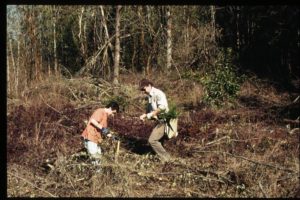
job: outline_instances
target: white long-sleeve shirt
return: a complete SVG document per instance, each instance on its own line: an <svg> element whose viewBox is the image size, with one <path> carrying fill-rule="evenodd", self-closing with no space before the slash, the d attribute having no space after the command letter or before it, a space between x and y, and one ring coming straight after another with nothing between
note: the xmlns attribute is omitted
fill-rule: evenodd
<svg viewBox="0 0 300 200"><path fill-rule="evenodd" d="M169 111L167 99L165 93L158 89L152 86L151 90L148 96L148 100L151 105L153 110L157 110L158 108L162 110L166 110L164 111L167 112Z"/></svg>

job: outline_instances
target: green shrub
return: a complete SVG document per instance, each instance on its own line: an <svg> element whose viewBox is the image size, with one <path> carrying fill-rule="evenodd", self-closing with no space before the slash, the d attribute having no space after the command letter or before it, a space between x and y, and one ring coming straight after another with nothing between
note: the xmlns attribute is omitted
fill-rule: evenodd
<svg viewBox="0 0 300 200"><path fill-rule="evenodd" d="M109 98L105 101L105 105L106 105L110 102L113 101L118 103L120 107L120 111L123 111L121 112L125 111L129 103L128 98L127 98L124 96L119 95L115 95Z"/></svg>
<svg viewBox="0 0 300 200"><path fill-rule="evenodd" d="M224 53L219 54L217 61L215 65L210 71L205 73L203 77L200 79L205 89L205 93L203 101L210 105L215 105L219 106L224 104L227 100L231 100L235 98L240 88L240 83L242 79L237 76L236 70L233 64L233 58L231 49L226 49Z"/></svg>

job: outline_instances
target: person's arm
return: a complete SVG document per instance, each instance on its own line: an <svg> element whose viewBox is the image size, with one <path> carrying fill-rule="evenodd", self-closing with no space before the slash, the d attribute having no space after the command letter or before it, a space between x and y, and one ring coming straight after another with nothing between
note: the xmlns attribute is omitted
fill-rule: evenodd
<svg viewBox="0 0 300 200"><path fill-rule="evenodd" d="M167 102L166 97L163 93L159 93L157 96L157 109L154 110L148 113L142 114L140 117L141 120L144 120L147 116L147 119L156 118L157 118L157 115L161 112L167 108Z"/></svg>
<svg viewBox="0 0 300 200"><path fill-rule="evenodd" d="M112 135L109 130L108 128L105 128L99 123L94 119L91 119L91 123L97 128L100 130L101 130L102 134L103 134L108 137L111 137Z"/></svg>
<svg viewBox="0 0 300 200"><path fill-rule="evenodd" d="M157 108L159 109L157 109L146 114L146 116L149 120L150 119L153 117L153 118L157 117L157 116L161 111L161 109Z"/></svg>
<svg viewBox="0 0 300 200"><path fill-rule="evenodd" d="M92 118L90 121L90 123L96 127L97 128L101 130L103 127L103 126L94 119Z"/></svg>
<svg viewBox="0 0 300 200"><path fill-rule="evenodd" d="M156 118L158 113L161 111L159 108L158 109L150 111L150 112L142 114L140 117L140 119L144 121L145 118L150 119L153 117L154 118Z"/></svg>

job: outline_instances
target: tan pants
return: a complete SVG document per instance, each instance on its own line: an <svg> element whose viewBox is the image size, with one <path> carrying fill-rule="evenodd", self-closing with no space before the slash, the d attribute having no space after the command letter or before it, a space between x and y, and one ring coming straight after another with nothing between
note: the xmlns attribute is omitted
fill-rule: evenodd
<svg viewBox="0 0 300 200"><path fill-rule="evenodd" d="M170 159L170 155L169 154L163 147L160 141L159 141L164 135L164 130L165 124L163 123L158 123L154 129L153 129L151 134L148 140L148 141L155 152L159 155L163 162L164 161L168 161Z"/></svg>

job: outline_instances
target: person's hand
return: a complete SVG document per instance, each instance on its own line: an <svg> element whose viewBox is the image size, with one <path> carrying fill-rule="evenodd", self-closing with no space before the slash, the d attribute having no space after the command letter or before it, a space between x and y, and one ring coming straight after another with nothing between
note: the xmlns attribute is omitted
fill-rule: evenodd
<svg viewBox="0 0 300 200"><path fill-rule="evenodd" d="M109 133L110 132L108 128L102 128L101 131L103 135L107 136Z"/></svg>
<svg viewBox="0 0 300 200"><path fill-rule="evenodd" d="M97 141L98 144L102 143L103 140L100 136Z"/></svg>
<svg viewBox="0 0 300 200"><path fill-rule="evenodd" d="M110 134L109 132L106 136L109 138L113 137L112 136L111 132Z"/></svg>
<svg viewBox="0 0 300 200"><path fill-rule="evenodd" d="M148 116L146 114L142 114L139 118L140 118L140 120L144 121L144 119Z"/></svg>
<svg viewBox="0 0 300 200"><path fill-rule="evenodd" d="M156 117L152 114L154 113L152 112L146 114L147 119L150 119Z"/></svg>

